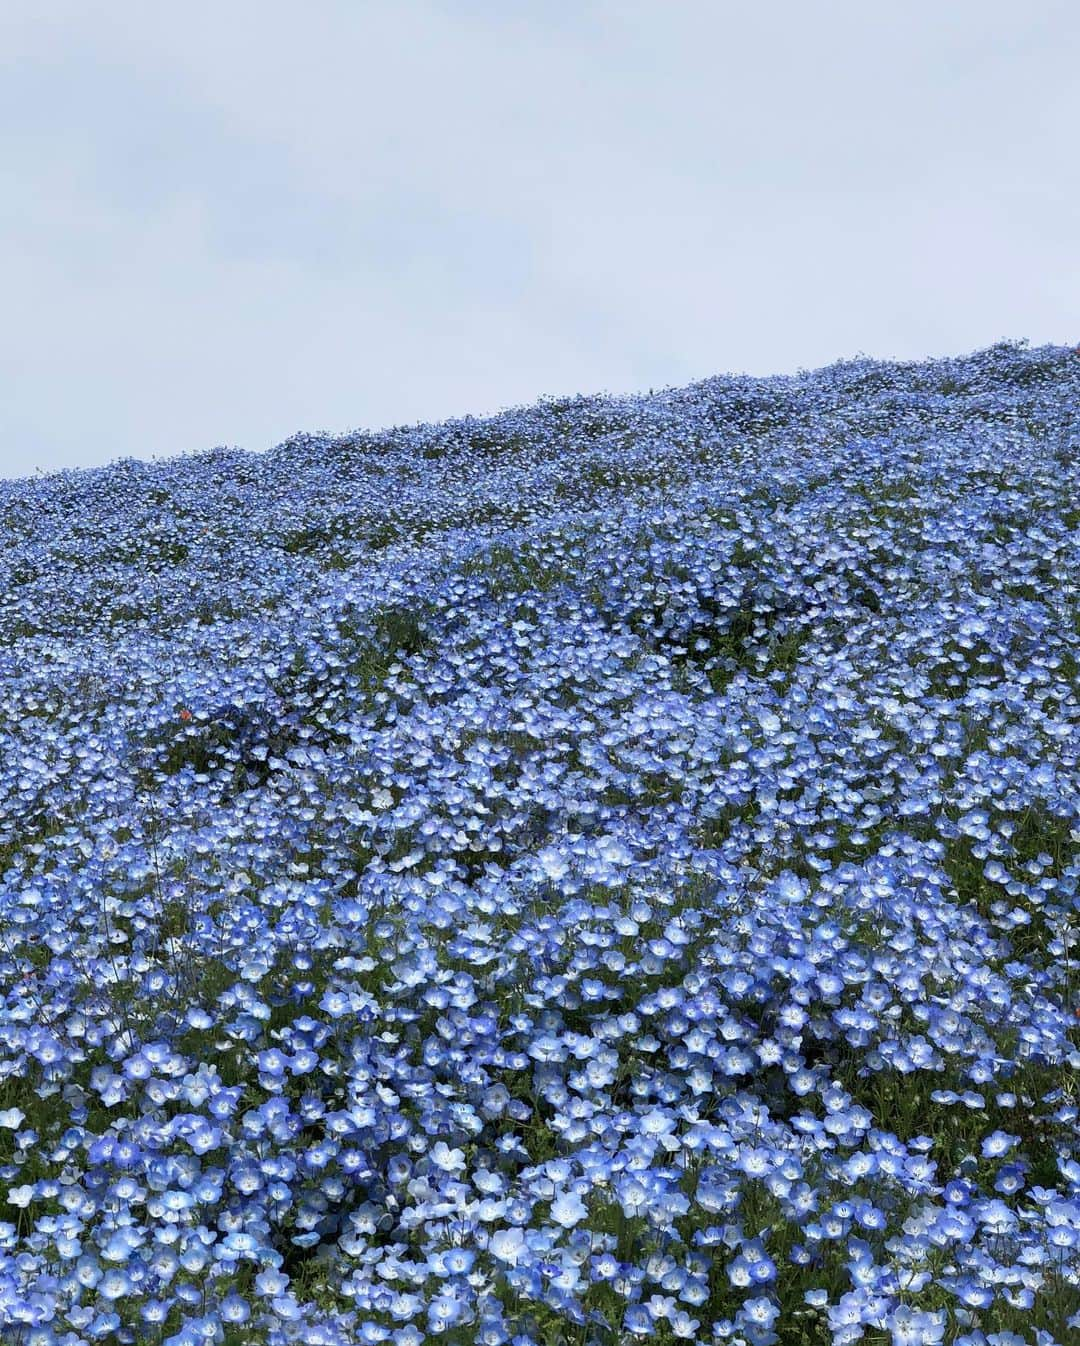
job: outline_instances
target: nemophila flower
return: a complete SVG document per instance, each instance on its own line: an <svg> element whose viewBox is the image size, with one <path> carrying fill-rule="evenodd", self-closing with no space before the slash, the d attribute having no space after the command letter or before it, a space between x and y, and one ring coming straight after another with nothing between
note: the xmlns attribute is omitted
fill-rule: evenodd
<svg viewBox="0 0 1080 1346"><path fill-rule="evenodd" d="M116 1300L127 1295L131 1289L131 1279L124 1271L113 1269L105 1272L96 1285L96 1291L103 1298L107 1300Z"/></svg>
<svg viewBox="0 0 1080 1346"><path fill-rule="evenodd" d="M779 1307L770 1299L760 1296L744 1301L740 1310L740 1315L747 1325L757 1328L769 1329L774 1324L779 1313Z"/></svg>
<svg viewBox="0 0 1080 1346"><path fill-rule="evenodd" d="M500 1262L516 1265L525 1252L525 1239L524 1232L518 1228L511 1228L494 1231L488 1244L492 1253Z"/></svg>
<svg viewBox="0 0 1080 1346"><path fill-rule="evenodd" d="M439 1141L432 1147L431 1158L436 1167L448 1173L455 1173L463 1171L465 1167L464 1152L459 1149L449 1147L445 1142Z"/></svg>
<svg viewBox="0 0 1080 1346"><path fill-rule="evenodd" d="M223 1322L229 1324L242 1324L248 1321L251 1312L247 1301L241 1296L237 1294L230 1294L220 1302L219 1311Z"/></svg>
<svg viewBox="0 0 1080 1346"><path fill-rule="evenodd" d="M278 1296L284 1294L290 1278L274 1268L268 1268L258 1274L255 1278L255 1287L259 1294L266 1297Z"/></svg>
<svg viewBox="0 0 1080 1346"><path fill-rule="evenodd" d="M888 1324L894 1346L933 1346L944 1339L946 1324L946 1314L942 1311L922 1311L902 1304L889 1315Z"/></svg>
<svg viewBox="0 0 1080 1346"><path fill-rule="evenodd" d="M631 1305L625 1312L622 1323L623 1330L630 1335L637 1337L651 1336L654 1330L653 1321L647 1310L643 1306Z"/></svg>
<svg viewBox="0 0 1080 1346"><path fill-rule="evenodd" d="M554 1221L565 1228L571 1228L587 1217L587 1208L579 1196L571 1192L560 1194L552 1203L550 1214Z"/></svg>
<svg viewBox="0 0 1080 1346"><path fill-rule="evenodd" d="M141 1321L150 1326L160 1327L165 1323L168 1317L170 1307L167 1301L156 1299L147 1299L142 1302L139 1313Z"/></svg>
<svg viewBox="0 0 1080 1346"><path fill-rule="evenodd" d="M1007 1154L1016 1143L1018 1138L1002 1131L995 1131L983 1139L981 1147L981 1152L984 1158L997 1158Z"/></svg>

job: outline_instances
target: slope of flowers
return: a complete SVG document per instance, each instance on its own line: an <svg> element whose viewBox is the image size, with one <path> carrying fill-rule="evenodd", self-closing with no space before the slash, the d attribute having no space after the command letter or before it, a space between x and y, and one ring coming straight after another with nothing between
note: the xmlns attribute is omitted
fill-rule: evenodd
<svg viewBox="0 0 1080 1346"><path fill-rule="evenodd" d="M721 379L642 398L554 401L495 417L340 438L301 436L259 457L227 451L0 485L0 1341L20 1346L144 1343L610 1346L623 1342L1044 1346L1080 1340L1080 357L1005 344L960 360L896 366L861 361L781 380Z"/></svg>

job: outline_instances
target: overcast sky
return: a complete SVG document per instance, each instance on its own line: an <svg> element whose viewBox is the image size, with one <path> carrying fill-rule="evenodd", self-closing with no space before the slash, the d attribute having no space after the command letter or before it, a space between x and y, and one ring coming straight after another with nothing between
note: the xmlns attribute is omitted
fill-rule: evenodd
<svg viewBox="0 0 1080 1346"><path fill-rule="evenodd" d="M939 0L728 3L723 0L461 0L324 0L148 4L143 0L1 0L0 26L0 475L233 445L262 450L297 430L342 430L493 411L547 394L643 390L727 371L785 372L859 354L906 357L965 352L1005 337L1072 343L1080 337L1080 14L1074 0Z"/></svg>

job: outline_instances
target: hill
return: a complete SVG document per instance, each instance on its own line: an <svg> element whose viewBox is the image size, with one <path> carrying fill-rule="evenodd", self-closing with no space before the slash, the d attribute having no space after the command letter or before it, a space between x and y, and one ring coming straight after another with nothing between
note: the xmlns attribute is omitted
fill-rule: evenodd
<svg viewBox="0 0 1080 1346"><path fill-rule="evenodd" d="M618 1341L961 1343L1069 1342L1080 1328L1079 857L1080 831L1080 357L1068 350L1003 344L965 358L905 365L855 361L783 379L722 378L639 397L555 400L495 417L332 437L303 434L259 457L230 450L0 484L0 1341L29 1346L123 1343L614 1343Z"/></svg>

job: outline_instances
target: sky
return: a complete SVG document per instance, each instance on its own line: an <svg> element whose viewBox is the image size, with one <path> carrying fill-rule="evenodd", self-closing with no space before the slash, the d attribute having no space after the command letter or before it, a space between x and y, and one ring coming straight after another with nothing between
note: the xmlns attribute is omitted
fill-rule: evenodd
<svg viewBox="0 0 1080 1346"><path fill-rule="evenodd" d="M645 391L726 372L785 373L859 355L908 359L967 352L1005 338L1071 344L1080 339L1080 13L1073 0L911 0L891 5L855 0L686 0L382 0L217 0L172 6L117 0L2 0L0 37L0 477L228 446L264 450L299 430L334 432L497 411L551 394Z"/></svg>

